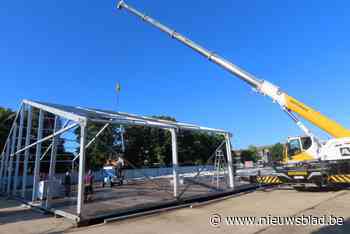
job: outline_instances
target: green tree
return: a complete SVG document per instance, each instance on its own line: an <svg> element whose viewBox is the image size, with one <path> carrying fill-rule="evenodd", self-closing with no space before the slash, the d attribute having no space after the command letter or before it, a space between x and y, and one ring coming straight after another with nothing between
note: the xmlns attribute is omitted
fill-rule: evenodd
<svg viewBox="0 0 350 234"><path fill-rule="evenodd" d="M0 107L0 149L1 153L3 149L7 138L12 125L13 121L15 117L15 113L12 110L5 108Z"/></svg>
<svg viewBox="0 0 350 234"><path fill-rule="evenodd" d="M151 167L170 166L172 162L172 148L171 135L169 131L163 129L139 126L126 126L124 135L125 146L125 159L133 165L137 167ZM205 163L217 147L224 139L223 137L212 133L197 132L185 130L178 131L178 152L180 165L188 165L201 164ZM120 126L109 126L103 133L87 151L87 166L93 169L97 169L101 168L107 159L113 157L118 149L112 148L117 136L115 133L115 128ZM87 127L88 131L88 140L93 138L103 125L94 123L90 123ZM152 116L160 119L176 121L174 118L167 116ZM76 131L77 142L81 131Z"/></svg>
<svg viewBox="0 0 350 234"><path fill-rule="evenodd" d="M279 143L277 143L271 147L270 150L272 161L282 161L283 159L283 150L284 148L283 144Z"/></svg>
<svg viewBox="0 0 350 234"><path fill-rule="evenodd" d="M107 159L111 158L115 154L113 146L115 138L115 128L112 126L108 126L104 131L94 142L86 151L86 167L93 170L100 169L105 163ZM88 142L95 137L98 132L103 128L104 124L98 123L89 123L87 126L87 134L86 138ZM75 131L76 137L76 141L80 144L80 127ZM79 153L80 149L78 147L76 153Z"/></svg>
<svg viewBox="0 0 350 234"><path fill-rule="evenodd" d="M9 109L3 108L0 107L0 151L2 151L12 125L16 115L16 113ZM55 115L45 112L44 115L44 125L43 138L53 133ZM57 160L64 160L71 159L75 156L71 153L65 151L64 146L65 141L61 138L57 145ZM32 124L31 135L36 136L37 135L39 110L34 108L33 107L32 117L33 119ZM50 153L48 153L41 165L41 172L49 172L49 161ZM61 163L56 166L56 172L62 172L69 166L70 168L70 162L65 165ZM29 151L30 160L34 160L35 150L36 152L36 147L31 147ZM51 144L51 141L46 141L42 143L42 148L45 149ZM28 130L24 127L23 132L22 147L25 142L26 130ZM33 171L34 164L29 164L28 168L29 174ZM25 111L24 120L24 126L26 125L28 116ZM30 141L30 143L34 143L37 139L34 137ZM17 120L17 124L19 124L19 117ZM20 172L21 170L22 165L20 165Z"/></svg>
<svg viewBox="0 0 350 234"><path fill-rule="evenodd" d="M258 152L258 148L254 145L249 145L248 148L249 152L250 151L253 158L253 161L256 162L259 160Z"/></svg>
<svg viewBox="0 0 350 234"><path fill-rule="evenodd" d="M242 151L241 154L241 160L242 162L249 161L257 162L258 160L258 148L256 146L252 145L251 145L247 147L249 148L247 149Z"/></svg>
<svg viewBox="0 0 350 234"><path fill-rule="evenodd" d="M244 164L245 161L254 161L255 159L254 155L253 154L250 150L243 150L241 153L241 160Z"/></svg>

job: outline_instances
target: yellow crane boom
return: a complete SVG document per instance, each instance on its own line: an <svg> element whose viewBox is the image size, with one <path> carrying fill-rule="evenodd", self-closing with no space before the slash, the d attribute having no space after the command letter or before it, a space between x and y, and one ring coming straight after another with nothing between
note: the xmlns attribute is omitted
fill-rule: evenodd
<svg viewBox="0 0 350 234"><path fill-rule="evenodd" d="M339 138L350 137L350 131L335 121L334 121L330 119L324 115L308 106L294 98L290 96L286 95L286 108L296 113L300 116L307 120L311 123L323 130L335 138Z"/></svg>
<svg viewBox="0 0 350 234"><path fill-rule="evenodd" d="M297 124L308 136L310 133L307 128L303 125L293 113L296 113L313 124L326 132L335 138L350 137L350 131L338 123L332 120L285 93L278 87L267 81L258 79L254 76L236 65L197 44L184 36L162 24L150 17L140 12L134 8L128 5L122 0L117 5L117 9L125 9L131 13L139 17L144 21L166 33L178 41L184 44L205 57L210 61L218 65L237 77L244 81L258 91L258 92L271 98L281 106L284 111L288 113Z"/></svg>

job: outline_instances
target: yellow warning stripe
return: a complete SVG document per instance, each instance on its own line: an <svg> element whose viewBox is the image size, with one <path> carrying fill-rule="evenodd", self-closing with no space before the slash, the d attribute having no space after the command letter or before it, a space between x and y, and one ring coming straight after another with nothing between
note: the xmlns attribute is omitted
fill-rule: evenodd
<svg viewBox="0 0 350 234"><path fill-rule="evenodd" d="M345 179L340 175L337 176L337 177L342 183L346 183L347 182L346 179Z"/></svg>
<svg viewBox="0 0 350 234"><path fill-rule="evenodd" d="M350 183L350 175L338 174L340 175L333 175L328 177L328 181L330 182L337 183Z"/></svg>
<svg viewBox="0 0 350 234"><path fill-rule="evenodd" d="M259 176L261 177L257 177L257 182L263 184L277 184L282 183L280 179L276 176Z"/></svg>

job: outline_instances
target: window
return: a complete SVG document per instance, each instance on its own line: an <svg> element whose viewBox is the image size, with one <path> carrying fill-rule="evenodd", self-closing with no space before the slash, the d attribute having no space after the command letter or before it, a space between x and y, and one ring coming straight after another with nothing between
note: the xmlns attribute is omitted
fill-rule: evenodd
<svg viewBox="0 0 350 234"><path fill-rule="evenodd" d="M350 147L342 147L344 148L340 148L340 152L342 156L350 156Z"/></svg>
<svg viewBox="0 0 350 234"><path fill-rule="evenodd" d="M312 145L312 141L311 137L302 137L301 140L302 146L304 150L308 150Z"/></svg>
<svg viewBox="0 0 350 234"><path fill-rule="evenodd" d="M301 147L299 139L292 139L294 140L290 140L288 144L288 156L291 157L300 153L301 153Z"/></svg>

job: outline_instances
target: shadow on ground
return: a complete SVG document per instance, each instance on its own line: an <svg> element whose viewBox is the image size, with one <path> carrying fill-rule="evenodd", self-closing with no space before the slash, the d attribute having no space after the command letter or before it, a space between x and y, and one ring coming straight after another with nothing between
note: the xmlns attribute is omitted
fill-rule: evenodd
<svg viewBox="0 0 350 234"><path fill-rule="evenodd" d="M306 192L334 192L343 190L347 190L349 188L346 186L334 186L332 187L321 187L323 188L315 187L310 187L306 188L298 187L293 188L297 191Z"/></svg>
<svg viewBox="0 0 350 234"><path fill-rule="evenodd" d="M19 203L13 200L8 199L5 197L1 197L1 194L0 197L0 213L2 209L6 209L15 207L19 206Z"/></svg>
<svg viewBox="0 0 350 234"><path fill-rule="evenodd" d="M344 223L343 225L331 226L327 226L323 227L316 231L312 232L312 234L328 234L332 233L337 234L349 234L350 232L350 219L347 219Z"/></svg>
<svg viewBox="0 0 350 234"><path fill-rule="evenodd" d="M30 220L47 218L49 216L43 214L24 207L22 207L20 203L14 200L10 200L3 197L0 197L0 225L11 223L14 223L20 221L25 221Z"/></svg>
<svg viewBox="0 0 350 234"><path fill-rule="evenodd" d="M17 210L13 210L5 211L0 210L0 225L11 223L15 223L21 221L28 221L36 219L44 219L48 217L48 215L45 215L38 212L35 212L31 210L15 209Z"/></svg>
<svg viewBox="0 0 350 234"><path fill-rule="evenodd" d="M343 190L350 190L350 187L343 185L345 186L341 186L323 187L322 188L316 187L294 187L290 186L286 187L276 187L273 189L284 190L289 190L303 192L335 192Z"/></svg>

